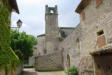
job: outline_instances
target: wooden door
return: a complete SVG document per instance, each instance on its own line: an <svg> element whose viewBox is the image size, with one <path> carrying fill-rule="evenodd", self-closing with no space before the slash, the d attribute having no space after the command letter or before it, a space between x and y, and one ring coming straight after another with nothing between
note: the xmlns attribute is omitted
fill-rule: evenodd
<svg viewBox="0 0 112 75"><path fill-rule="evenodd" d="M96 56L94 57L95 63L95 74L98 75L112 75L112 55L106 55L102 56Z"/></svg>

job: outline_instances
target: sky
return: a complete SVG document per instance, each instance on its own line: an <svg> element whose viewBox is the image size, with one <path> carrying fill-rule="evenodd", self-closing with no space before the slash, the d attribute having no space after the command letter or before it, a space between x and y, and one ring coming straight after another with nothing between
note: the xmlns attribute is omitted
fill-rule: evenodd
<svg viewBox="0 0 112 75"><path fill-rule="evenodd" d="M56 4L58 7L58 23L59 25L57 26L62 27L76 27L79 23L80 21L79 14L75 13L75 9L76 9L81 0L17 0L18 7L20 12L20 14L14 13L13 11L11 18L11 23L12 27L16 27L16 23L19 19L23 22L22 26L19 30L22 32L23 31L27 33L27 34L31 34L32 35L37 36L41 34L44 34L45 32L45 5L48 5L50 7L54 7Z"/></svg>

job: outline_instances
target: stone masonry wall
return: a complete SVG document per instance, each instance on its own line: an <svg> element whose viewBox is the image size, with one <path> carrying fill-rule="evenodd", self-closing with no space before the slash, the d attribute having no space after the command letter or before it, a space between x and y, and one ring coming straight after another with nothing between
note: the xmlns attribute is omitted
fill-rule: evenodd
<svg viewBox="0 0 112 75"><path fill-rule="evenodd" d="M92 57L90 56L83 56L80 60L80 64L79 62L78 67L79 75L94 75L94 62Z"/></svg>
<svg viewBox="0 0 112 75"><path fill-rule="evenodd" d="M45 47L47 51L47 55L48 54L55 52L57 50L59 43L59 38L58 40L59 34L58 21L58 17L57 6L53 7L50 7L46 6L46 10L45 19L45 25L46 23L45 27L46 25L45 30L46 35L45 38Z"/></svg>
<svg viewBox="0 0 112 75"><path fill-rule="evenodd" d="M96 8L96 0L91 0L89 5L82 11L85 12L85 20L82 20L81 18L81 23L80 23L82 31L81 34L82 34L81 39L81 48L80 55L80 59L79 63L83 62L87 63L92 64L92 62L89 62L92 60L88 61L85 61L86 57L85 59L84 57L88 56L90 52L93 52L97 50L98 48L98 43L99 36L102 36L100 35L99 35L96 33L102 30L103 30L104 34L101 35L104 36L105 40L106 41L103 40L103 41L99 43L100 45L103 44L105 43L103 42L106 42L106 46L107 44L111 44L112 42L111 43L112 33L112 28L111 30L112 26L112 8L109 7L112 7L112 1L110 0L103 0L103 4L102 2L100 6L99 4L99 7ZM85 73L87 75L89 72L86 73L86 69L85 71L83 71L84 73L82 73L82 75L85 75L83 74ZM86 63L85 65L84 63L82 66L83 68L83 65L87 67ZM93 73L89 74L92 75L93 75ZM79 72L81 73L80 69ZM103 47L105 47L104 45ZM93 70L94 72L94 69Z"/></svg>
<svg viewBox="0 0 112 75"><path fill-rule="evenodd" d="M62 52L59 51L48 55L40 56L39 56L34 60L36 61L35 64L35 69L38 71L47 71L51 70L49 71L54 70L62 70L63 68L62 63L63 65L62 60Z"/></svg>
<svg viewBox="0 0 112 75"><path fill-rule="evenodd" d="M105 31L104 32L103 36L104 35L105 37L106 45L112 43L112 28L111 30L112 26L112 0L103 0L103 4L102 2L100 6L96 8L96 0L91 0L89 5L82 11L85 12L85 20L83 20L81 19L80 25L78 25L72 33L65 39L61 43L59 47L61 51L62 50L63 50L64 64L65 70L67 66L66 64L67 60L67 55L71 56L70 57L70 65L71 67L75 65L76 67L80 67L77 65L82 62L87 63L89 63L89 61L89 60L91 61L92 58L90 59L88 58L89 57L85 58L83 57L89 56L89 53L94 51L99 48L98 47L97 41L98 37L97 32L101 30ZM82 65L86 66L88 65L84 64ZM90 75L94 75L92 74L94 73L90 74ZM87 60L87 61L84 60L88 59ZM93 63L91 62L90 63L91 64ZM84 73L86 74L85 71Z"/></svg>
<svg viewBox="0 0 112 75"><path fill-rule="evenodd" d="M112 7L111 9L112 5L112 1L110 0L103 0L103 4L102 2L100 6L99 4L99 7L96 8L96 0L91 0L89 5L82 11L85 12L85 20L83 20L81 19L82 36L81 39L82 39L81 42L81 47L83 50L82 49L81 54L85 56L86 55L90 53L88 52L94 51L98 48L97 43L97 37L98 39L97 33L98 31L103 30L104 32L105 37L106 41L106 45L112 37L111 32L112 34L112 29L111 31L112 25L111 26L112 21L111 19L112 19L111 13L112 11Z"/></svg>
<svg viewBox="0 0 112 75"><path fill-rule="evenodd" d="M72 67L73 66L77 66L78 65L78 61L80 57L80 46L79 48L80 44L80 41L77 41L80 39L81 33L80 35L81 30L80 32L81 29L79 24L72 33L60 43L59 48L59 49L63 51L63 61L65 69L67 69L67 55L71 56L70 57L70 66Z"/></svg>
<svg viewBox="0 0 112 75"><path fill-rule="evenodd" d="M36 37L38 38L37 50L34 52L36 52L35 56L38 55L36 56L44 55L45 45L45 36Z"/></svg>

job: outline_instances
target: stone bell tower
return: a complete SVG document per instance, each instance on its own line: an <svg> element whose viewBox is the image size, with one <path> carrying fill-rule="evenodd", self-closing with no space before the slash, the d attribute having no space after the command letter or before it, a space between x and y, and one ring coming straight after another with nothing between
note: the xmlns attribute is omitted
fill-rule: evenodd
<svg viewBox="0 0 112 75"><path fill-rule="evenodd" d="M47 53L47 54L55 52L57 50L59 42L59 34L58 21L58 13L56 4L55 7L48 7L48 5L46 5L45 19L45 23L46 25L45 29L46 37L46 42L45 46Z"/></svg>

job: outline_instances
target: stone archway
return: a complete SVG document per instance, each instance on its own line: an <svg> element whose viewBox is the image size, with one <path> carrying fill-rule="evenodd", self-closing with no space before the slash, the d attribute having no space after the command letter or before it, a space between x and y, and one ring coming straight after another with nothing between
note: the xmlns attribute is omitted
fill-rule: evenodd
<svg viewBox="0 0 112 75"><path fill-rule="evenodd" d="M67 55L67 69L71 68L70 67L70 57L71 56Z"/></svg>

